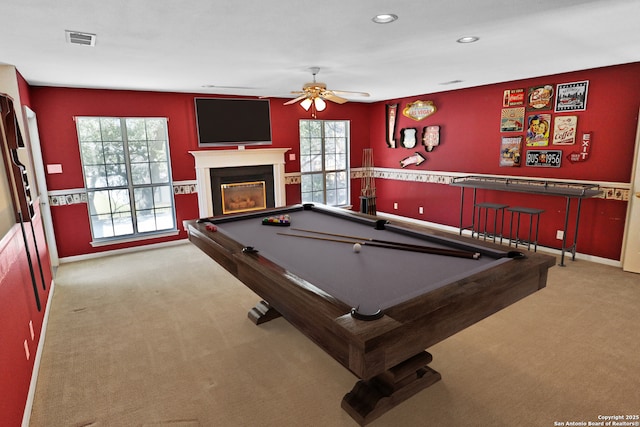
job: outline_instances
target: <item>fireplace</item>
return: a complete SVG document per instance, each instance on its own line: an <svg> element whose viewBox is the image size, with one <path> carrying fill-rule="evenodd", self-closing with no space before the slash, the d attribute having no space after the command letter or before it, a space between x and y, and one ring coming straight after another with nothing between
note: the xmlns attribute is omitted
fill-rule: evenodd
<svg viewBox="0 0 640 427"><path fill-rule="evenodd" d="M190 151L195 160L199 214L200 218L221 215L223 211L221 195L214 197L214 191L221 191L220 184L238 184L265 181L264 189L267 207L280 207L286 205L284 161L284 155L290 148L266 148L262 149L212 150ZM213 183L213 175L221 175L219 182Z"/></svg>
<svg viewBox="0 0 640 427"><path fill-rule="evenodd" d="M214 215L219 215L244 212L262 209L269 207L275 207L273 165L259 165L257 166L244 166L224 168L213 168L209 169L211 182L211 193Z"/></svg>

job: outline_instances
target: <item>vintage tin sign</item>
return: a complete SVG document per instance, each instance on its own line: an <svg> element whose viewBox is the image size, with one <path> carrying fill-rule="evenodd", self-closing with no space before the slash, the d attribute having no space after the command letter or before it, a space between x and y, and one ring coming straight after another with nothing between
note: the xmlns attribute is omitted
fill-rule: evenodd
<svg viewBox="0 0 640 427"><path fill-rule="evenodd" d="M561 165L561 161L563 152L560 150L528 150L526 154L526 166L541 167L552 167L559 168Z"/></svg>

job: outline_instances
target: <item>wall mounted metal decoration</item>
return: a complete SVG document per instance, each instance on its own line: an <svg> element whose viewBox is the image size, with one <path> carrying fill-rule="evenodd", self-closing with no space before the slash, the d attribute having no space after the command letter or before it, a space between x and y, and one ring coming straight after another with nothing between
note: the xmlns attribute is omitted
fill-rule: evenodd
<svg viewBox="0 0 640 427"><path fill-rule="evenodd" d="M436 108L432 101L415 101L415 102L407 104L403 111L403 115L417 121L423 120L425 118L435 113L437 109Z"/></svg>

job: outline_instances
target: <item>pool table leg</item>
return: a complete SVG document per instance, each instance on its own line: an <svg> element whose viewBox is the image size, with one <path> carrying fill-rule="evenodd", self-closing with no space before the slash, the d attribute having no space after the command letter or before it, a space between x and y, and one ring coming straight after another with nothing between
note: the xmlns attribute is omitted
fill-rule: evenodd
<svg viewBox="0 0 640 427"><path fill-rule="evenodd" d="M248 312L248 317L251 321L257 325L267 322L276 318L281 317L280 313L272 307L265 301L260 301L257 305Z"/></svg>
<svg viewBox="0 0 640 427"><path fill-rule="evenodd" d="M441 374L426 365L432 360L431 354L425 351L392 368L387 371L368 380L359 380L350 392L345 395L341 405L344 410L361 425L365 425L376 419L392 408L424 389L441 380Z"/></svg>

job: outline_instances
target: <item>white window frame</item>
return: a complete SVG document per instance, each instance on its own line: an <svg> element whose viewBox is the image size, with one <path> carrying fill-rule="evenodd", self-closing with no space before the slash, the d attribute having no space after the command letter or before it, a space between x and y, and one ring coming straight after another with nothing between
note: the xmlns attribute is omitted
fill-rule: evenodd
<svg viewBox="0 0 640 427"><path fill-rule="evenodd" d="M95 246L168 236L178 234L168 135L168 120L163 117L123 117L84 116L75 118L88 206L89 221L93 240L91 244ZM163 149L164 160L150 159L144 160L136 159L135 142L142 143L146 148L146 154L151 156L150 144L155 144ZM83 140L80 124L84 120L98 120L100 124L100 140ZM128 137L127 120L145 121L145 138L137 140ZM105 135L103 121L120 121L121 140L110 141ZM147 120L164 121L164 133L151 140L147 134ZM146 167L149 173L148 182L134 183L132 168ZM88 172L91 168L98 168L104 165L106 182L89 179ZM97 207L93 204L95 197L108 195L108 206ZM110 153L118 156L118 163L107 160L109 152L104 148L108 145L114 146L121 145ZM123 208L114 207L116 198L113 194L119 194L128 199ZM101 224L111 224L112 233L99 232L95 229ZM103 156L104 163L87 161L93 156ZM108 166L120 168L119 174L110 175ZM144 193L151 198L136 200L136 196ZM120 227L117 223L117 218L124 218ZM90 144L96 146L92 153L88 148ZM141 206L144 201L149 205Z"/></svg>
<svg viewBox="0 0 640 427"><path fill-rule="evenodd" d="M350 120L332 120L300 119L299 128L301 175L301 199L303 203L322 203L334 206L347 206L351 204L350 159ZM344 173L345 186L336 187L346 192L344 200L340 200L337 194L334 202L329 193L333 189L327 187L333 173L337 177L339 173ZM326 125L332 123L343 123L346 129L344 137L338 137L328 134L328 129ZM306 123L310 124L315 122L320 123L320 134L308 137L303 135L302 128ZM313 175L322 175L322 183L316 184L321 187L322 197L318 197L321 190L305 191L305 187L311 183L307 181ZM344 139L344 152L342 153L335 149L331 150L331 138L336 139ZM336 156L344 156L344 166L331 167L330 162L332 154ZM312 144L312 139L316 139L315 143L320 145L320 152L309 152L305 144ZM304 196L311 194L310 199Z"/></svg>

